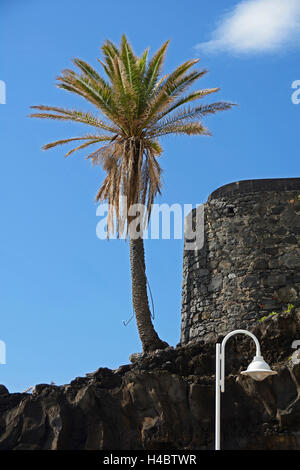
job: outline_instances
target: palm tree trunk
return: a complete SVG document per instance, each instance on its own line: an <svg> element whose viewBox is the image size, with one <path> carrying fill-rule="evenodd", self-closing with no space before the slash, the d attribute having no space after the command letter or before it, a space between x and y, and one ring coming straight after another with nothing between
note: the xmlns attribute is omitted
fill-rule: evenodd
<svg viewBox="0 0 300 470"><path fill-rule="evenodd" d="M142 344L144 352L149 352L158 349L163 349L169 345L160 339L155 331L152 323L148 300L145 270L145 259L143 238L138 238L136 239L130 238L130 255L131 269L132 291L132 300L139 334Z"/></svg>

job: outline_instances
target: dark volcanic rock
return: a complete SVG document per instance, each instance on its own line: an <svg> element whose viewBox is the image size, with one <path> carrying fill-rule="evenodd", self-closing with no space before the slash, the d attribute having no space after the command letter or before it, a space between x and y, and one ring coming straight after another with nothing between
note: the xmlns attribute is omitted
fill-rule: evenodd
<svg viewBox="0 0 300 470"><path fill-rule="evenodd" d="M42 384L35 387L32 394L9 394L4 386L0 386L0 449L73 449L139 450L212 449L214 440L214 393L215 343L196 341L182 347L172 348L143 355L132 364L125 365L114 371L104 368L75 379L69 384L61 386ZM291 344L296 339L300 339L300 316L295 311L271 317L260 323L252 330L260 340L264 357L279 373L260 383L239 374L250 362L254 353L254 345L248 337L232 337L226 346L226 390L222 397L222 448L230 449L300 449L300 364L293 364L289 358L292 354Z"/></svg>

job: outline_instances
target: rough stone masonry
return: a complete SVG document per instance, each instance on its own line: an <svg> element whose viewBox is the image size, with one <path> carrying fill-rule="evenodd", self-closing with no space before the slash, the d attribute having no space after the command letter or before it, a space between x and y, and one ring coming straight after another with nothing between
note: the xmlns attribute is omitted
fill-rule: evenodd
<svg viewBox="0 0 300 470"><path fill-rule="evenodd" d="M237 328L252 329L261 318L273 312L279 313L300 305L300 178L283 178L276 179L246 180L225 185L213 192L204 205L204 245L200 250L184 250L183 270L181 345L186 344L193 340L202 339L206 342ZM192 217L195 219L195 209Z"/></svg>

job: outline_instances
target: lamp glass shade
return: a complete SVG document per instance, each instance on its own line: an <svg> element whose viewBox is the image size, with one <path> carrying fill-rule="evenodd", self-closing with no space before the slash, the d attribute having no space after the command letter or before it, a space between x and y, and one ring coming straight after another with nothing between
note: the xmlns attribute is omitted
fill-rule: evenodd
<svg viewBox="0 0 300 470"><path fill-rule="evenodd" d="M261 381L268 377L268 376L277 374L277 372L271 370L270 366L265 362L262 356L255 356L253 360L248 367L247 370L241 372L242 375L246 375L251 377L255 380L257 381Z"/></svg>

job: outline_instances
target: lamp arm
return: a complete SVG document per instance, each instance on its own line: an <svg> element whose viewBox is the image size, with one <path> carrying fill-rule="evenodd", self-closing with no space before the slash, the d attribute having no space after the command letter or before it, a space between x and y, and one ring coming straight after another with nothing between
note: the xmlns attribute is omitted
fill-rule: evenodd
<svg viewBox="0 0 300 470"><path fill-rule="evenodd" d="M250 332L246 330L239 329L231 332L226 335L223 340L221 344L221 352L220 356L221 366L221 379L220 377L221 392L225 392L225 346L227 341L230 337L235 335L238 334L244 334L249 336L254 340L256 347L256 356L261 356L261 354L260 345L258 340L255 335Z"/></svg>

